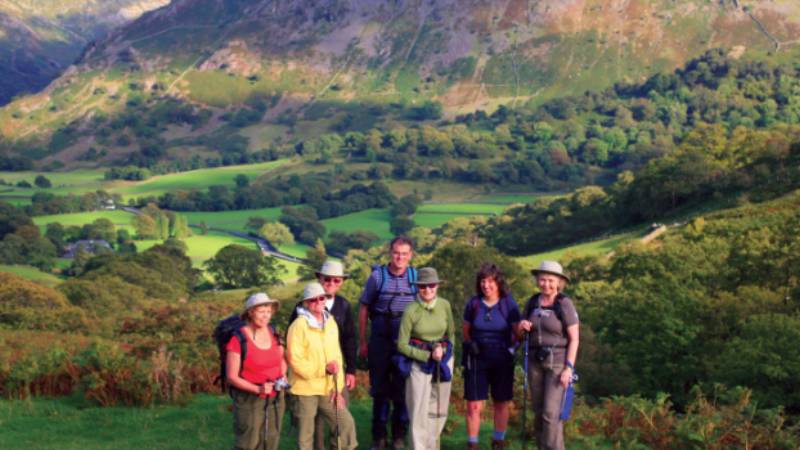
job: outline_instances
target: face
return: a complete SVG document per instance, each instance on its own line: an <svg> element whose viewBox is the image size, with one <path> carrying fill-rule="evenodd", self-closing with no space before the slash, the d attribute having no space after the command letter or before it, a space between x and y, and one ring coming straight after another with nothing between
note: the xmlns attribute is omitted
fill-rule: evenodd
<svg viewBox="0 0 800 450"><path fill-rule="evenodd" d="M306 308L313 314L322 314L325 308L325 302L327 297L324 295L318 297L306 300L305 301Z"/></svg>
<svg viewBox="0 0 800 450"><path fill-rule="evenodd" d="M391 254L391 263L394 268L400 271L404 271L408 266L413 253L410 245L398 242L392 247Z"/></svg>
<svg viewBox="0 0 800 450"><path fill-rule="evenodd" d="M486 298L490 299L499 298L499 288L496 281L493 277L489 276L484 278L480 280L480 287L483 294Z"/></svg>
<svg viewBox="0 0 800 450"><path fill-rule="evenodd" d="M331 296L335 296L342 285L344 278L324 275L319 275L319 281L322 286L327 294Z"/></svg>
<svg viewBox="0 0 800 450"><path fill-rule="evenodd" d="M273 315L275 310L275 306L267 304L269 305L262 305L251 308L248 312L248 314L250 321L255 327L260 328L266 327L270 321Z"/></svg>
<svg viewBox="0 0 800 450"><path fill-rule="evenodd" d="M561 283L561 278L555 275L542 273L537 276L537 284L540 290L544 295L548 296L552 296L558 293L560 289Z"/></svg>
<svg viewBox="0 0 800 450"><path fill-rule="evenodd" d="M418 287L419 296L423 301L428 302L434 300L436 297L438 288L438 284L420 284L416 287Z"/></svg>

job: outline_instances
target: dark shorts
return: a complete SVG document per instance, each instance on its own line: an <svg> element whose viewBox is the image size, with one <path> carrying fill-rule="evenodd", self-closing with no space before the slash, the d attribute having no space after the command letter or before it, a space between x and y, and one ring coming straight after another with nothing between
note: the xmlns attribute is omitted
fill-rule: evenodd
<svg viewBox="0 0 800 450"><path fill-rule="evenodd" d="M481 355L476 358L468 357L464 360L471 359L464 370L465 399L469 401L487 400L490 389L493 401L497 402L510 401L513 397L514 371L514 358L506 349L498 349L498 351L489 353L485 356Z"/></svg>

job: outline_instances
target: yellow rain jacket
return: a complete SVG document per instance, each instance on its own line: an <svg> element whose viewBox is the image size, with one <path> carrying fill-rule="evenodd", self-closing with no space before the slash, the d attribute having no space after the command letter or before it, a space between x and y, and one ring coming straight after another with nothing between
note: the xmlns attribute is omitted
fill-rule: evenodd
<svg viewBox="0 0 800 450"><path fill-rule="evenodd" d="M338 362L339 370L337 375L339 392L344 389L344 372L343 359L339 343L338 328L335 321L325 310L322 325L305 308L299 307L298 312L298 317L289 327L287 335L287 345L288 361L290 369L289 380L291 387L290 392L295 395L307 396L318 395L328 395L334 391L334 381L332 376L326 373L326 364L332 360Z"/></svg>

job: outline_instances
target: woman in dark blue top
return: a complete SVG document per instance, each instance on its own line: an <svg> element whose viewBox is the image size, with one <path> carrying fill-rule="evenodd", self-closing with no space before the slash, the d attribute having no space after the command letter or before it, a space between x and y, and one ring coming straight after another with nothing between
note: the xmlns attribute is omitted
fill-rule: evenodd
<svg viewBox="0 0 800 450"><path fill-rule="evenodd" d="M514 364L513 355L515 344L516 329L521 318L519 309L498 266L492 263L483 263L476 277L476 295L467 302L464 313L463 330L464 342L463 363L465 367L465 397L467 401L467 419L468 449L477 449L481 412L490 390L494 404L494 432L492 442L492 449L502 449L505 445L505 432L509 417L509 406L513 396Z"/></svg>

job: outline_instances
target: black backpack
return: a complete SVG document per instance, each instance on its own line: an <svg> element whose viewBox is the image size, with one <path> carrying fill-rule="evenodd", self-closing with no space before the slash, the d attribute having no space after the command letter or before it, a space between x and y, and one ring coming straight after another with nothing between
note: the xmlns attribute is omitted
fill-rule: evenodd
<svg viewBox="0 0 800 450"><path fill-rule="evenodd" d="M240 366L239 370L241 371L241 365L243 365L247 354L247 338L240 329L247 324L237 313L219 321L213 332L213 336L218 348L220 360L220 372L214 381L214 384L219 384L222 391L225 392L227 384L226 381L226 362L227 352L226 347L231 338L236 337L240 344L241 350ZM278 345L283 345L281 338L277 333L273 325L269 323L269 328L276 340Z"/></svg>

